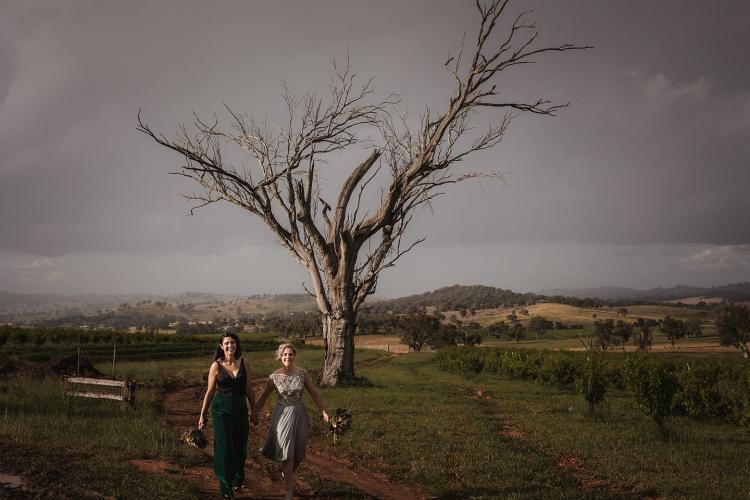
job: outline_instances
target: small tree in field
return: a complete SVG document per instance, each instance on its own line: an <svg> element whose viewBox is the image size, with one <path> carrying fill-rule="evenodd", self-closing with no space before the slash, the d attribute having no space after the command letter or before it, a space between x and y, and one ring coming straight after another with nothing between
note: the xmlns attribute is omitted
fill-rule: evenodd
<svg viewBox="0 0 750 500"><path fill-rule="evenodd" d="M604 398L606 390L606 381L598 360L592 359L590 355L582 368L579 376L576 380L576 387L578 391L583 397L589 405L589 412L593 414L595 408Z"/></svg>
<svg viewBox="0 0 750 500"><path fill-rule="evenodd" d="M672 412L674 400L679 390L679 384L673 368L665 362L656 361L643 357L639 357L630 360L626 369L626 384L636 403L657 425L663 438L667 438L667 430L665 426L665 420Z"/></svg>
<svg viewBox="0 0 750 500"><path fill-rule="evenodd" d="M615 327L614 321L611 318L606 320L594 322L594 347L602 351L606 351L611 347L613 339L613 331Z"/></svg>
<svg viewBox="0 0 750 500"><path fill-rule="evenodd" d="M629 323L622 320L617 320L614 327L612 331L613 338L617 344L623 345L629 341L633 334L633 326Z"/></svg>
<svg viewBox="0 0 750 500"><path fill-rule="evenodd" d="M508 336L512 339L517 343L523 338L526 331L526 329L520 321L515 313L510 313L512 314L507 315L508 325Z"/></svg>
<svg viewBox="0 0 750 500"><path fill-rule="evenodd" d="M220 201L232 203L260 218L283 246L307 272L321 317L324 346L322 382L331 386L354 379L354 334L358 315L367 297L375 293L381 273L424 239L409 240L407 230L416 213L426 207L450 185L483 177L502 177L499 173L456 170L475 153L492 148L502 140L512 119L524 113L551 116L562 107L543 99L517 100L507 96L499 78L521 65L532 63L539 55L587 48L570 44L536 47L539 30L524 12L503 24L509 0L477 0L478 32L471 47L444 61L445 69L455 85L441 106L425 109L416 124L407 119L406 108L395 96L374 102L373 79L359 80L348 65L334 67L327 99L311 92L298 99L288 90L283 93L289 119L279 126L226 107L228 126L221 125L218 115L206 119L196 116L192 125L181 125L176 140L153 130L138 116L138 130L185 159L180 172L174 172L193 180L200 190L187 196L199 208ZM351 155L353 148L363 160L346 168L349 173L334 198L327 198L323 184L333 163ZM480 109L501 111L484 131L477 131L472 120ZM236 152L247 156L247 161L232 162ZM381 196L368 207L369 193ZM508 26L504 34L495 33L499 26Z"/></svg>
<svg viewBox="0 0 750 500"><path fill-rule="evenodd" d="M501 340L507 338L509 335L509 329L508 324L504 321L498 321L487 326L488 332L493 335L496 339Z"/></svg>
<svg viewBox="0 0 750 500"><path fill-rule="evenodd" d="M445 347L457 345L464 335L454 324L441 324L438 329L438 330L426 343L433 349L439 349Z"/></svg>
<svg viewBox="0 0 750 500"><path fill-rule="evenodd" d="M685 324L683 321L671 318L670 316L666 316L662 321L661 330L669 341L671 342L672 348L676 348L676 343L686 335L686 329Z"/></svg>
<svg viewBox="0 0 750 500"><path fill-rule="evenodd" d="M406 316L398 323L402 331L401 338L403 343L407 345L416 352L420 352L424 345L430 342L437 334L440 328L440 321L434 316L429 315L423 312L414 315Z"/></svg>
<svg viewBox="0 0 750 500"><path fill-rule="evenodd" d="M653 328L650 322L643 319L643 318L639 318L634 324L636 331L634 338L634 342L640 350L649 350L653 342Z"/></svg>
<svg viewBox="0 0 750 500"><path fill-rule="evenodd" d="M694 338L702 336L702 325L700 319L694 318L685 321L686 336L690 338L690 337Z"/></svg>
<svg viewBox="0 0 750 500"><path fill-rule="evenodd" d="M750 359L750 349L748 345L750 342L750 310L746 305L732 304L726 304L719 307L716 312L715 324L720 338L721 345L729 346L733 346L740 350L745 359Z"/></svg>
<svg viewBox="0 0 750 500"><path fill-rule="evenodd" d="M528 322L527 329L535 334L538 341L542 337L551 326L551 324L545 317L536 315L530 318Z"/></svg>

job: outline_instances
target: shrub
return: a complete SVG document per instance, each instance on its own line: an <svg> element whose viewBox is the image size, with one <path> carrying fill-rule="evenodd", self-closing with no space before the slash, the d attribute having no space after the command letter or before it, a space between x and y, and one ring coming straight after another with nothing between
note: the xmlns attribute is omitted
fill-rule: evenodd
<svg viewBox="0 0 750 500"><path fill-rule="evenodd" d="M609 387L627 389L639 407L664 431L664 419L674 413L702 419L729 418L743 425L750 423L750 367L742 360L696 358L688 364L681 360L678 365L674 360L679 358L664 355L654 356L647 354L617 353L597 354L577 352L541 351L528 349L475 349L464 347L449 347L439 351L437 359L441 369L469 377L474 376L482 372L506 378L531 380L560 387L573 386L593 408Z"/></svg>
<svg viewBox="0 0 750 500"><path fill-rule="evenodd" d="M606 389L606 381L601 369L600 363L596 360L589 358L582 368L579 376L576 381L576 388L589 405L589 409L593 413L595 406L603 400Z"/></svg>
<svg viewBox="0 0 750 500"><path fill-rule="evenodd" d="M469 377L477 375L482 372L483 366L483 362L479 350L452 348L448 348L438 352L438 362L441 369Z"/></svg>
<svg viewBox="0 0 750 500"><path fill-rule="evenodd" d="M23 329L14 329L9 336L9 340L14 343L22 345L29 341L30 337L29 333Z"/></svg>
<svg viewBox="0 0 750 500"><path fill-rule="evenodd" d="M742 369L734 372L731 380L729 389L726 397L727 410L735 421L742 425L750 425L750 370L747 366Z"/></svg>
<svg viewBox="0 0 750 500"><path fill-rule="evenodd" d="M473 334L468 334L465 336L464 343L467 346L475 346L480 345L482 341L482 336L478 333L471 333Z"/></svg>
<svg viewBox="0 0 750 500"><path fill-rule="evenodd" d="M725 404L718 389L720 370L716 364L705 362L688 364L677 374L679 381L680 389L675 399L675 406L678 411L695 418L705 418L722 416L726 414Z"/></svg>
<svg viewBox="0 0 750 500"><path fill-rule="evenodd" d="M666 429L664 425L665 418L671 414L675 397L679 389L674 367L670 363L656 361L640 356L628 359L626 370L626 384L636 403L657 425L663 436L666 436Z"/></svg>
<svg viewBox="0 0 750 500"><path fill-rule="evenodd" d="M558 352L545 353L539 366L538 379L544 383L550 385L565 386L573 384L579 375L579 370L576 361L566 353Z"/></svg>

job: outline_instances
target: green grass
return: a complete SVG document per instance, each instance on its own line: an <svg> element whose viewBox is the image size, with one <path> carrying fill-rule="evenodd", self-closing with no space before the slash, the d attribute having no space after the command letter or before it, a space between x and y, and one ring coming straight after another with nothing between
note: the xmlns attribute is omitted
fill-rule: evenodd
<svg viewBox="0 0 750 500"><path fill-rule="evenodd" d="M182 499L195 498L199 494L184 481L145 474L127 462L134 459L161 459L181 467L208 462L204 454L179 442L177 432L167 425L156 405L160 392L177 386L206 384L202 379L212 361L210 355L192 358L157 361L125 361L118 364L118 377L137 379L139 386L135 409L128 409L115 402L65 397L62 379L28 375L13 375L0 379L0 459L0 472L21 474L27 482L43 485L48 491L73 498L100 498L104 495L112 495L118 498L167 498ZM246 353L250 360L254 377L264 377L279 366L273 351ZM308 474L305 478L326 494L362 498L361 492L343 485L316 479ZM299 347L298 363L313 370L321 365L322 350ZM379 357L381 353L369 351L356 354L358 361ZM325 433L322 423L315 421L314 435L323 440ZM96 366L106 374L111 367L107 361Z"/></svg>
<svg viewBox="0 0 750 500"><path fill-rule="evenodd" d="M671 418L667 422L671 437L663 442L652 422L638 410L622 392L608 392L601 408L593 417L581 397L566 390L486 375L470 379L440 371L432 353L414 353L358 370L370 383L360 387L321 389L330 411L343 406L353 413L353 428L334 446L325 435L325 425L314 417L312 401L306 400L313 422L312 437L331 453L392 478L419 484L426 493L444 498L601 498L653 496L668 498L748 498L750 483L746 470L750 452L750 431L737 425ZM123 411L117 403L65 398L60 380L11 375L0 380L0 471L19 474L59 495L84 498L111 495L121 498L195 498L198 494L183 481L146 474L126 463L133 458L163 458L179 467L206 462L202 454L179 443L175 431L165 424L155 404L160 391L181 385L202 385L211 357L193 357L160 361L129 361L118 364L119 375L137 379L141 385L135 409ZM320 495L332 497L368 498L351 487L320 479L308 472L302 476ZM279 366L272 351L246 353L255 379L265 376ZM557 467L561 459L573 457L585 468L590 479L602 481L584 489L570 473ZM323 352L319 349L299 348L297 364L313 372L319 369ZM360 350L355 357L360 365L385 354L380 352ZM493 396L488 401L472 396L480 388ZM252 435L251 457L255 452L262 436Z"/></svg>
<svg viewBox="0 0 750 500"><path fill-rule="evenodd" d="M470 397L471 384L459 378L439 372L429 354L416 354L400 358L385 366L360 371L373 383L374 387L354 389L324 389L329 408L346 407L353 412L353 430L343 438L342 444L331 452L352 453L359 463L396 479L419 483L430 493L445 498L606 498L614 496L605 490L580 491L574 480L554 467L554 457L525 442L503 435L506 418L491 404L485 404Z"/></svg>
<svg viewBox="0 0 750 500"><path fill-rule="evenodd" d="M361 370L376 386L363 389L325 389L330 408L339 405L353 410L354 430L345 436L339 453L349 451L370 467L396 478L418 482L434 494L450 498L547 498L606 497L612 495L607 488L582 491L568 474L563 473L555 466L562 457L576 457L596 479L624 488L625 495L706 498L746 498L750 489L750 481L745 468L750 456L750 436L747 430L732 424L703 423L683 418L668 419L672 437L664 443L651 421L636 409L624 394L608 394L598 416L590 416L583 398L568 391L521 381L512 381L483 376L471 380L438 371L429 354L403 356L386 367ZM493 400L480 400L470 396L478 388L491 392ZM507 425L527 435L520 439L509 437L502 431Z"/></svg>
<svg viewBox="0 0 750 500"><path fill-rule="evenodd" d="M46 379L14 376L0 381L0 441L7 443L16 452L11 454L7 448L0 456L0 469L6 472L21 472L27 480L62 495L86 498L105 494L125 498L194 498L195 493L188 485L172 480L144 475L126 461L139 458L158 458L185 465L204 462L204 455L179 443L174 432L153 409L155 393L147 389L139 391L137 404L134 409L123 409L117 402L65 397L62 380L51 378Z"/></svg>
<svg viewBox="0 0 750 500"><path fill-rule="evenodd" d="M582 345L578 338L581 334L585 340L593 336L593 327L586 327L581 330L576 329L550 330L537 340L534 334L527 333L525 337L517 343L512 340L499 340L490 335L485 335L481 345L487 347L508 347L563 350L581 349ZM718 335L711 333L705 333L701 337L683 338L677 342L677 351L682 348L688 348L692 345L702 345L711 344L716 346L720 344ZM666 346L671 346L671 342L658 329L654 329L653 346L657 348L654 352L662 352ZM632 349L632 341L628 346ZM616 346L613 350L617 350Z"/></svg>

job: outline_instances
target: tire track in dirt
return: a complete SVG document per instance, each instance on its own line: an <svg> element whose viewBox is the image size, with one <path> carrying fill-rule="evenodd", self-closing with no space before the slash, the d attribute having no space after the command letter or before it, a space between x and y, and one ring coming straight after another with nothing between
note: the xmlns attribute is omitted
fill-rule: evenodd
<svg viewBox="0 0 750 500"><path fill-rule="evenodd" d="M560 472L573 478L576 482L579 489L585 492L596 490L605 490L614 495L629 497L637 496L641 498L651 500L659 497L653 491L640 489L637 485L621 485L607 479L602 479L592 470L586 467L581 459L573 455L561 455L553 465ZM512 414L500 411L499 415L504 421L499 434L504 437L521 441L535 448L534 443L529 439L529 435L515 426L513 422L514 418ZM458 389L458 393L464 397L481 401L492 401L496 399L491 393L480 388L471 391L464 389ZM501 406L499 399L496 405Z"/></svg>
<svg viewBox="0 0 750 500"><path fill-rule="evenodd" d="M312 472L318 477L350 485L373 497L388 500L409 500L426 498L417 486L391 483L384 478L368 470L360 469L351 464L331 457L309 443L302 466ZM163 395L161 403L166 421L181 433L197 424L200 405L205 391L204 387L188 387L171 391ZM238 498L283 498L284 488L278 477L277 466L269 461L259 462L249 455L246 465L247 488ZM201 491L212 494L220 492L211 466L200 466L187 468L184 473L187 480ZM134 461L133 464L149 472L159 474L167 473L175 468L164 462L152 461ZM297 477L298 493L302 496L320 498L312 488ZM262 415L260 424L251 428L251 433L263 436L268 432L268 418ZM205 433L209 443L205 451L209 456L213 457L213 437L208 429ZM395 355L385 359L377 358L378 364L390 361ZM255 381L259 387L265 379Z"/></svg>
<svg viewBox="0 0 750 500"><path fill-rule="evenodd" d="M355 369L367 368L388 364L396 358L404 355L404 353L388 352L386 355L368 359L362 362L356 364Z"/></svg>

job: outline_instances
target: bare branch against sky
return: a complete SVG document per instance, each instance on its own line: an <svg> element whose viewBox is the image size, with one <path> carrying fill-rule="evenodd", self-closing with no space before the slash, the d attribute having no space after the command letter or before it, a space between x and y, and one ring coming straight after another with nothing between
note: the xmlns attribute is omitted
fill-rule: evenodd
<svg viewBox="0 0 750 500"><path fill-rule="evenodd" d="M230 293L299 292L306 277L276 246L260 224L232 206L210 206L193 217L179 192L191 192L191 185L166 174L174 167L172 158L135 131L137 109L149 110L149 124L160 131L223 108L223 104L273 120L283 118L282 80L296 95L327 88L331 60L351 57L353 71L364 77L374 76L379 93L400 93L415 120L427 106L440 105L454 83L441 66L474 26L474 2L432 1L362 3L339 1L309 2L49 2L8 1L0 3L0 273L0 290L23 292L176 292L190 289ZM750 90L750 69L745 65L750 5L745 1L573 2L523 2L522 10L532 8L545 45L567 42L595 45L595 50L520 68L504 83L500 94L527 100L539 95L570 105L553 120L515 120L500 146L472 159L466 169L505 172L506 183L465 183L434 203L410 222L413 237L428 237L420 252L403 256L397 272L386 271L379 285L380 294L394 296L456 283L479 283L523 290L604 285L647 287L687 282L707 285L750 279ZM342 166L357 159L342 156Z"/></svg>

